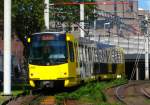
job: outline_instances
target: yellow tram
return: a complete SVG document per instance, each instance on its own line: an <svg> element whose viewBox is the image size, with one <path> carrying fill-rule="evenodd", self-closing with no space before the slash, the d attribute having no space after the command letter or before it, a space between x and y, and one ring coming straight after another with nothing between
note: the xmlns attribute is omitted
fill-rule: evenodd
<svg viewBox="0 0 150 105"><path fill-rule="evenodd" d="M55 32L42 32L38 33L34 33L30 38L28 38L29 47L29 56L28 60L29 74L29 82L31 87L37 87L37 88L45 86L48 87L61 86L65 87L69 87L77 85L83 82L93 80L100 79L121 78L125 73L124 55L123 50L114 46L105 45L88 39L84 38L75 39L74 35L70 34L71 33ZM101 46L106 46L102 49Z"/></svg>

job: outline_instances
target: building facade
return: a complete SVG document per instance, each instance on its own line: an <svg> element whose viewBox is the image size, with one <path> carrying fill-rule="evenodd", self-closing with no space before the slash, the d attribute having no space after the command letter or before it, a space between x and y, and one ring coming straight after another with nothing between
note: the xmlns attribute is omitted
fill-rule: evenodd
<svg viewBox="0 0 150 105"><path fill-rule="evenodd" d="M15 59L15 60L16 65L18 63L19 64L23 62L23 47L24 49L23 43L19 40L15 34L16 33L12 33L12 37L11 40L12 38L11 43L11 54L14 59ZM4 28L3 24L3 20L0 20L0 55L3 56L4 54L4 33L3 26Z"/></svg>
<svg viewBox="0 0 150 105"><path fill-rule="evenodd" d="M102 21L100 25L101 25L102 28L101 29L99 28L100 27L96 28L101 30L98 30L100 34L100 36L103 35L101 36L115 35L123 37L128 37L128 35L136 35L140 34L139 26L138 11L138 1L128 0L116 1L118 0L97 0L97 2L103 2L104 5L97 5L98 12L100 16L99 17L97 21Z"/></svg>

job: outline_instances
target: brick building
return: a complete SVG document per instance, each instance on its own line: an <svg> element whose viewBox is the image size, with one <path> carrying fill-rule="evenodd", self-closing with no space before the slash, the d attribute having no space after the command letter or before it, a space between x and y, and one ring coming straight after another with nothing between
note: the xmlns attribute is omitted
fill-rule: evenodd
<svg viewBox="0 0 150 105"><path fill-rule="evenodd" d="M140 26L142 29L143 25L142 27L142 22L145 18L146 14L148 17L150 22L150 12L147 10L139 9L138 11L138 15L140 22L141 26ZM144 35L144 32L141 31L141 34Z"/></svg>
<svg viewBox="0 0 150 105"><path fill-rule="evenodd" d="M18 39L14 33L12 34L11 47L12 53L12 57L15 59L16 63L21 63L23 60L23 46L22 42ZM3 20L0 20L0 55L3 55L3 49L4 43L3 36L4 38L3 25Z"/></svg>
<svg viewBox="0 0 150 105"><path fill-rule="evenodd" d="M97 4L96 9L96 14L98 14L98 18L95 21L95 23L93 19L93 22L90 27L90 29L86 29L84 30L89 31L89 36L87 35L84 36L90 37L94 37L95 40L100 40L102 36L103 37L115 37L113 36L128 38L131 36L138 36L142 35L140 31L140 27L139 22L140 21L138 15L138 1L136 0L120 0L122 1L114 0L96 0ZM73 28L73 32L76 36L79 35L80 35L79 28L78 30L74 30ZM76 25L75 27L77 27Z"/></svg>
<svg viewBox="0 0 150 105"><path fill-rule="evenodd" d="M100 16L99 17L97 21L99 22L98 25L97 30L100 34L98 35L102 36L115 35L124 37L128 37L128 35L139 35L140 33L139 27L138 10L138 1L129 0L125 0L118 2L120 1L114 0L97 0L97 2L103 2L104 5L97 5L97 8Z"/></svg>

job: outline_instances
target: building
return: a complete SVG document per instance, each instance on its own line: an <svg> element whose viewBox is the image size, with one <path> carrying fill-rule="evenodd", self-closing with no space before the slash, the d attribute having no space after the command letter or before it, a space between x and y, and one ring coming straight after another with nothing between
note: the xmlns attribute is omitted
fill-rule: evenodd
<svg viewBox="0 0 150 105"><path fill-rule="evenodd" d="M143 31L144 26L143 21L145 20L145 16L148 16L149 20L147 21L150 21L150 12L148 10L144 10L140 8L138 11L138 17L140 21L138 22L140 22L141 34L144 35L144 29Z"/></svg>
<svg viewBox="0 0 150 105"><path fill-rule="evenodd" d="M11 48L12 52L12 56L15 60L16 61L15 64L19 64L23 62L23 50L24 46L23 48L23 43L19 40L15 34L16 33L12 33ZM4 37L4 33L3 26L4 28L3 24L3 20L0 20L0 54L1 56L4 55L4 51L3 53L4 49L4 39L3 41Z"/></svg>
<svg viewBox="0 0 150 105"><path fill-rule="evenodd" d="M138 1L136 1L130 0L132 1L126 0L121 1L113 0L97 0L97 2L103 2L104 5L97 5L97 9L99 13L98 23L97 23L99 27L97 27L97 29L99 28L101 29L99 32L101 37L102 36L115 35L123 37L128 37L128 35L138 35L140 33L139 30L138 10Z"/></svg>
<svg viewBox="0 0 150 105"><path fill-rule="evenodd" d="M85 23L85 32L86 31L89 33L87 34L85 33L85 37L90 37L95 40L99 40L99 41L104 37L108 38L109 37L121 37L128 38L131 36L139 36L141 35L139 22L138 11L138 1L134 0L124 0L120 1L116 0L96 0L97 5L96 6L95 13L96 13L98 18L95 20L93 20L93 23L89 25L88 23ZM72 32L76 35L78 35L80 34L79 29L75 28L78 26L74 25L72 28ZM86 27L87 26L91 27L88 30ZM78 28L80 28L79 26ZM75 29L77 30L74 30Z"/></svg>

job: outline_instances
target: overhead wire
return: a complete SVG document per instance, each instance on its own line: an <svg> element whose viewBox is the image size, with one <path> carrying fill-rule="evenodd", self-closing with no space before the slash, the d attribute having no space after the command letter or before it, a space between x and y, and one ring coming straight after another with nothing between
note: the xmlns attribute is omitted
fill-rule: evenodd
<svg viewBox="0 0 150 105"><path fill-rule="evenodd" d="M130 80L132 80L136 71L136 69L138 65L141 55L143 52L144 48L141 50L139 50L138 54L137 54L135 62L134 67L131 74ZM88 3L90 2L86 3L88 2L83 2L83 4L99 5L103 5L101 4L105 5L109 5L116 4L114 3L111 2L110 4L110 2L108 3L109 2L105 3L107 2L91 3L92 2ZM88 37L89 33L89 28L88 30L88 31L87 31L80 26L81 25L77 23L73 23L75 24L85 32ZM62 5L78 5L82 3L75 3L71 2L73 3L69 2L71 3L65 3ZM133 27L133 31L137 33L140 32L140 31L136 29L132 24L131 27L132 29ZM129 0L128 3L123 3L119 2L120 3L116 2L117 5L118 4L129 4L130 1L137 1L135 0ZM113 15L115 14L112 14L112 12L110 13L109 11L109 13L105 11L102 11L102 13L106 13L113 16L115 17L113 18L117 17ZM119 20L115 20L117 24L119 22L120 24ZM103 16L106 18L107 18L109 17ZM138 14L134 12L136 15ZM97 15L98 17L101 15ZM136 19L139 21L137 18ZM122 25L122 22L121 23ZM145 44L145 41L144 42Z"/></svg>
<svg viewBox="0 0 150 105"><path fill-rule="evenodd" d="M143 46L143 50L142 48L141 52L137 53L137 56L135 62L134 67L131 74L130 80L132 80L133 79L136 72L136 70L138 67L139 62L142 54L145 48ZM134 29L135 31L141 33L139 29L138 31L133 25L131 25ZM132 1L138 1L136 0L129 0L129 2ZM136 12L133 13L136 15L138 15L138 13ZM146 41L145 37L144 39L144 42L143 43L147 42ZM139 19L135 18L139 21L137 22L140 22L140 19L138 18ZM138 41L138 43L139 43L139 42Z"/></svg>
<svg viewBox="0 0 150 105"><path fill-rule="evenodd" d="M131 76L129 80L132 80L134 77L134 75L136 71L140 58L144 49L144 47L141 51L140 49L140 52L137 54L135 62L134 67L132 71Z"/></svg>

